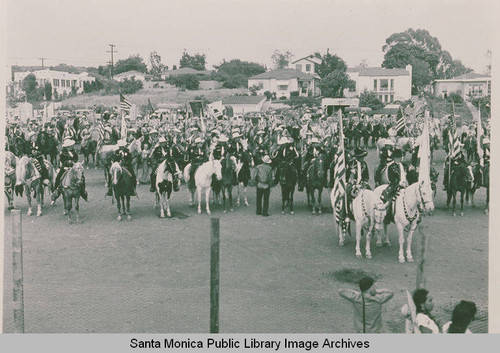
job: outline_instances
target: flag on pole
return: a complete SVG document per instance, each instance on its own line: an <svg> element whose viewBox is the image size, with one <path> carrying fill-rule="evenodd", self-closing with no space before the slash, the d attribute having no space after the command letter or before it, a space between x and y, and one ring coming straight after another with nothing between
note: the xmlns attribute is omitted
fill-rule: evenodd
<svg viewBox="0 0 500 353"><path fill-rule="evenodd" d="M125 117L125 115L122 110L121 115L121 134L120 132L121 139L126 140L127 134L127 125Z"/></svg>
<svg viewBox="0 0 500 353"><path fill-rule="evenodd" d="M333 193L334 195L335 205L334 210L336 222L339 223L341 222L341 212L344 205L344 197L346 196L345 163L344 138L343 133L343 129L342 114L343 113L339 112L340 120L339 140L339 144L337 152L335 156L334 177Z"/></svg>
<svg viewBox="0 0 500 353"><path fill-rule="evenodd" d="M403 133L406 127L405 116L403 112L401 106L399 112L398 110L396 126L397 135L402 136Z"/></svg>
<svg viewBox="0 0 500 353"><path fill-rule="evenodd" d="M423 130L422 134L420 138L420 144L418 153L418 157L420 161L419 168L419 174L418 181L420 182L424 181L430 183L430 153L429 130L429 125L428 121L429 117L429 113L426 109L425 114L425 118Z"/></svg>
<svg viewBox="0 0 500 353"><path fill-rule="evenodd" d="M129 111L132 105L120 92L120 110L125 111Z"/></svg>
<svg viewBox="0 0 500 353"><path fill-rule="evenodd" d="M481 122L481 116L480 105L478 108L477 123L476 121L477 129L477 151L479 159L480 166L484 166L483 154L482 143L483 130Z"/></svg>

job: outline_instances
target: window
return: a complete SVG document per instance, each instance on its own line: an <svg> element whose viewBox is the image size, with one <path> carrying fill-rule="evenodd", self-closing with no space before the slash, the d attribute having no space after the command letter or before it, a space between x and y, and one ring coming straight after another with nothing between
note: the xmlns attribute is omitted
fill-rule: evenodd
<svg viewBox="0 0 500 353"><path fill-rule="evenodd" d="M66 80L66 86L69 87L70 87L70 80Z"/></svg>
<svg viewBox="0 0 500 353"><path fill-rule="evenodd" d="M77 80L72 80L72 87L73 87L77 86Z"/></svg>
<svg viewBox="0 0 500 353"><path fill-rule="evenodd" d="M302 71L302 65L300 64L296 64L296 70Z"/></svg>
<svg viewBox="0 0 500 353"><path fill-rule="evenodd" d="M311 64L306 64L306 72L307 72L311 71Z"/></svg>
<svg viewBox="0 0 500 353"><path fill-rule="evenodd" d="M384 102L387 103L389 102L388 97L388 95L384 95Z"/></svg>
<svg viewBox="0 0 500 353"><path fill-rule="evenodd" d="M374 91L377 91L377 79L374 79Z"/></svg>
<svg viewBox="0 0 500 353"><path fill-rule="evenodd" d="M393 103L394 101L394 95L390 95L390 102Z"/></svg>
<svg viewBox="0 0 500 353"><path fill-rule="evenodd" d="M391 79L390 82L390 90L393 91L394 91L394 79Z"/></svg>
<svg viewBox="0 0 500 353"><path fill-rule="evenodd" d="M287 91L288 87L288 85L278 85L278 90L281 91Z"/></svg>
<svg viewBox="0 0 500 353"><path fill-rule="evenodd" d="M261 80L259 83L258 81L258 86L260 90L263 89L263 83Z"/></svg>
<svg viewBox="0 0 500 353"><path fill-rule="evenodd" d="M59 87L60 84L59 79L53 79L54 88L55 87Z"/></svg>
<svg viewBox="0 0 500 353"><path fill-rule="evenodd" d="M380 91L387 91L389 90L388 83L389 85L388 79L381 79L380 82Z"/></svg>
<svg viewBox="0 0 500 353"><path fill-rule="evenodd" d="M349 88L349 92L356 92L356 83L354 80L354 84L350 87Z"/></svg>
<svg viewBox="0 0 500 353"><path fill-rule="evenodd" d="M383 99L383 95L380 95L378 96L380 101L384 100Z"/></svg>
<svg viewBox="0 0 500 353"><path fill-rule="evenodd" d="M61 87L65 87L65 80L61 80Z"/></svg>
<svg viewBox="0 0 500 353"><path fill-rule="evenodd" d="M488 90L487 88L488 94L489 95L491 95L491 81L488 81L487 84Z"/></svg>

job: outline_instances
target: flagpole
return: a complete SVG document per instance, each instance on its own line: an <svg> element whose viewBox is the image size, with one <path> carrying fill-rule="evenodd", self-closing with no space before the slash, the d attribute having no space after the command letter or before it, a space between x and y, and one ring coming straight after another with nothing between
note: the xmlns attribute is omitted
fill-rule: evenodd
<svg viewBox="0 0 500 353"><path fill-rule="evenodd" d="M342 157L344 161L344 170L348 169L347 168L347 162L345 158L344 140L343 131L343 120L341 107L339 111L340 121L340 132L341 144L342 152L343 156ZM344 182L344 188L345 186L344 193L344 200L345 208L347 211L347 185L345 179ZM343 175L344 179L345 177L345 171Z"/></svg>
<svg viewBox="0 0 500 353"><path fill-rule="evenodd" d="M454 137L456 133L456 129L455 112L454 102L452 99L452 111L453 131L451 144L450 151L449 159L449 163L448 184L448 188L450 188L451 177L451 173L452 157L454 146Z"/></svg>

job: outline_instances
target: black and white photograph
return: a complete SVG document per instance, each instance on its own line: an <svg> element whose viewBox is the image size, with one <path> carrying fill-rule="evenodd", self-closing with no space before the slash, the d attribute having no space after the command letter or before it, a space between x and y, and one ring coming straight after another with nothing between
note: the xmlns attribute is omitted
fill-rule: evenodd
<svg viewBox="0 0 500 353"><path fill-rule="evenodd" d="M490 260L490 148L495 138L491 125L492 69L496 1L292 0L219 1L5 0L4 104L2 154L4 161L2 284L0 299L0 333L181 334L344 334L359 333L412 334L491 333ZM262 348L275 348L269 340Z"/></svg>

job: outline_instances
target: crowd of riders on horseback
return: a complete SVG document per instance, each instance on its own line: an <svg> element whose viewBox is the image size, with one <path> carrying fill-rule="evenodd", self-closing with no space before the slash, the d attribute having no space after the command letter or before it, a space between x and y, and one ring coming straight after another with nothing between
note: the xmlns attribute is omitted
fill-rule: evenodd
<svg viewBox="0 0 500 353"><path fill-rule="evenodd" d="M190 116L186 110L178 110L169 114L151 114L144 118L139 116L135 125L127 127L127 136L120 139L121 120L116 113L103 112L99 118L88 116L58 116L43 124L34 119L24 125L18 120L6 124L7 144L6 149L18 157L28 156L45 184L51 184L43 158L49 160L54 167L60 166L53 187L55 201L63 172L69 170L78 159L77 144L84 157L84 164L89 165L91 156L95 164L104 163L99 158L99 150L106 146L117 146L107 158L112 162L117 162L129 172L134 184L133 196L136 184L151 182L151 192L155 192L157 168L165 159L168 170L173 176L173 191L179 190L181 172L187 164L191 164L189 183L194 183L194 176L198 167L207 161L216 159L222 161L230 157L235 157L239 167L235 172L234 183L245 182L245 188L251 178L251 168L260 164L265 156L271 156L276 185L284 180L284 172L294 174L300 192L307 188L308 176L318 159L322 161L320 175L322 187L331 188L334 182L333 174L335 158L339 142L339 121L337 115L327 117L319 110L304 107L286 111L270 111L259 117L248 117L238 115L230 118L220 115L201 118ZM343 122L346 165L347 197L351 200L361 188L369 188L370 172L364 159L367 155L367 149L376 147L379 153L380 162L373 174L375 185L390 184L383 196L387 201L393 200L400 188L408 186L418 175L418 154L419 142L412 131L416 126L406 128L404 132L396 131L396 115L387 115L375 117L357 113L344 115ZM450 173L468 163L479 163L477 150L468 148L475 143L475 129L462 128L460 151L448 157L444 170L444 187L448 188ZM448 132L451 122L446 118L431 120L431 149L435 149L442 131L444 148L448 150ZM481 174L489 161L489 139L483 138L482 145L484 150L481 162ZM108 195L112 195L110 175L107 174ZM84 181L81 187L81 196L87 200ZM435 186L438 172L434 170L431 174ZM411 157L405 160L407 152ZM484 136L489 134L485 129Z"/></svg>

